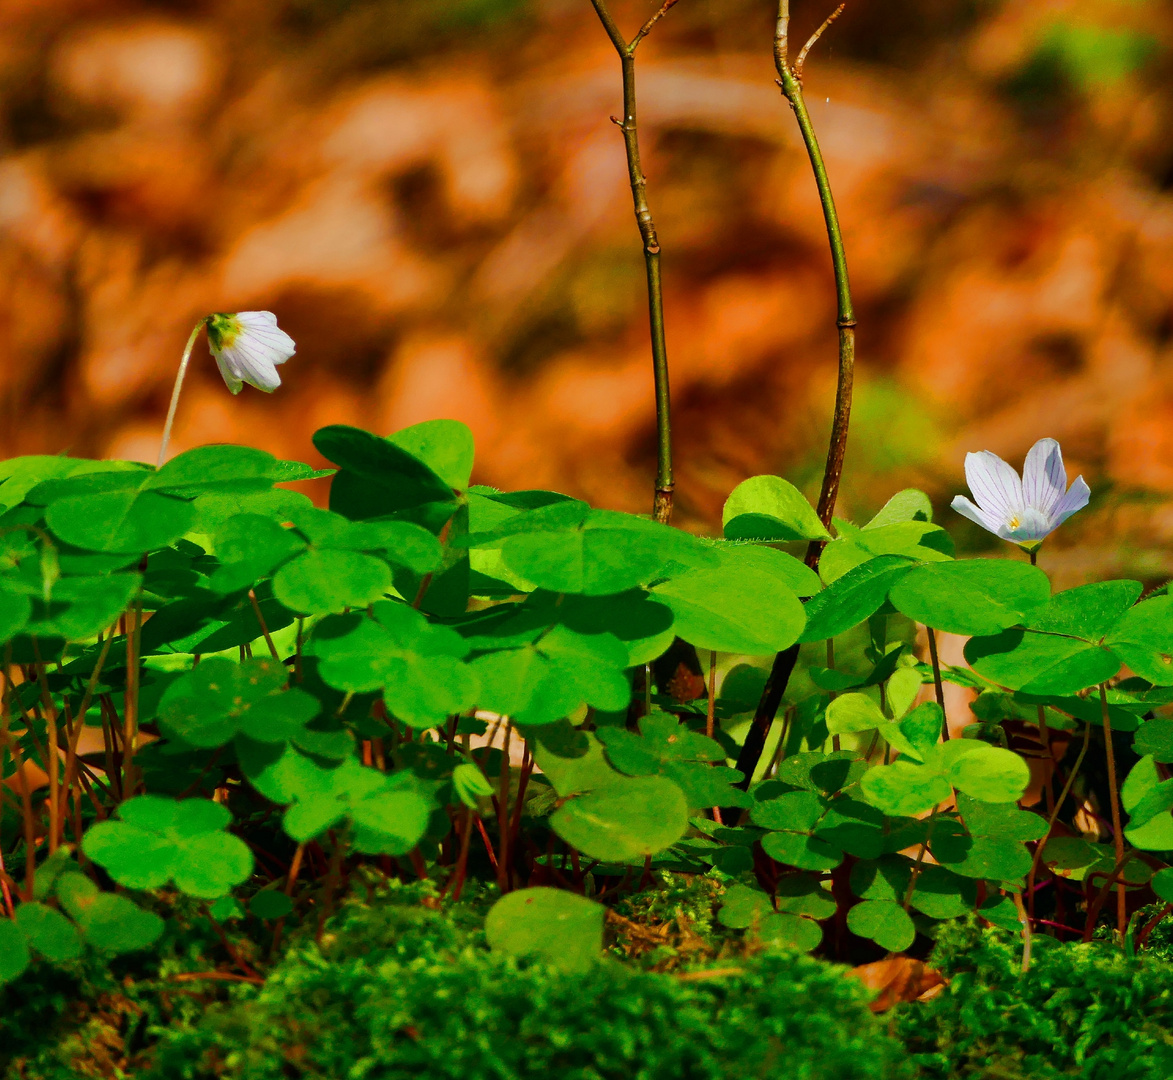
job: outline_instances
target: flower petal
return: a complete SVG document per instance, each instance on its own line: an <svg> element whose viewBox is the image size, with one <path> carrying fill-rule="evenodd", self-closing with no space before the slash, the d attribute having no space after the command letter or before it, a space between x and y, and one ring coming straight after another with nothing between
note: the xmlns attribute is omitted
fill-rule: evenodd
<svg viewBox="0 0 1173 1080"><path fill-rule="evenodd" d="M223 355L210 348L221 374L230 392L235 395L240 393L243 383L236 375L234 371L230 368Z"/></svg>
<svg viewBox="0 0 1173 1080"><path fill-rule="evenodd" d="M1055 439L1045 438L1035 443L1026 456L1022 479L1023 494L1026 506L1035 508L1049 518L1055 506L1063 497L1067 487L1067 478L1059 443Z"/></svg>
<svg viewBox="0 0 1173 1080"><path fill-rule="evenodd" d="M951 504L952 509L990 532L998 534L1002 523L992 518L965 496L958 495L953 500Z"/></svg>
<svg viewBox="0 0 1173 1080"><path fill-rule="evenodd" d="M1052 509L1051 514L1052 528L1057 527L1075 513L1087 505L1090 495L1090 489L1081 474L1072 484L1070 488Z"/></svg>
<svg viewBox="0 0 1173 1080"><path fill-rule="evenodd" d="M271 392L281 385L281 380L276 370L270 350L259 344L248 339L247 335L241 335L232 347L224 349L222 353L223 358L237 377L262 391Z"/></svg>
<svg viewBox="0 0 1173 1080"><path fill-rule="evenodd" d="M1022 485L1017 473L1001 458L989 451L968 453L965 462L965 472L968 485L980 508L993 519L1005 521L1016 514L1020 514L1024 506Z"/></svg>

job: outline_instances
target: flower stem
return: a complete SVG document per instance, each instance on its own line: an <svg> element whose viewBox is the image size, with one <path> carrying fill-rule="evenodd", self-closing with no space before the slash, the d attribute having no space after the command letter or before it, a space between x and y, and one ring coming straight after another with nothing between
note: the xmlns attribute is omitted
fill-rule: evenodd
<svg viewBox="0 0 1173 1080"><path fill-rule="evenodd" d="M1099 687L1108 771L1109 788L1116 860L1118 866L1122 865L1124 858L1124 845L1111 725L1105 685L1101 683ZM1125 884L1119 877L1116 884L1117 898L1117 928L1122 944L1127 928Z"/></svg>
<svg viewBox="0 0 1173 1080"><path fill-rule="evenodd" d="M193 349L197 338L206 323L206 319L201 319L197 323L190 334L185 347L175 382L163 431L157 465L161 468L164 463L180 395Z"/></svg>

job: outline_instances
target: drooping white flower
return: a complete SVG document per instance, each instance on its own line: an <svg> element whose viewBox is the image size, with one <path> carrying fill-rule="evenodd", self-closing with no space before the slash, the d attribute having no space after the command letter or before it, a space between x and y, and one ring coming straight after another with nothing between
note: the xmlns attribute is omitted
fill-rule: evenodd
<svg viewBox="0 0 1173 1080"><path fill-rule="evenodd" d="M295 344L292 338L277 326L276 317L269 311L247 311L229 314L219 313L208 316L206 323L209 348L230 391L237 395L245 382L265 392L272 392L282 383L275 366L282 364L295 353Z"/></svg>
<svg viewBox="0 0 1173 1080"><path fill-rule="evenodd" d="M959 494L951 503L954 510L1000 537L1017 544L1029 552L1037 550L1043 539L1073 514L1087 505L1091 490L1080 475L1068 489L1066 472L1059 443L1053 439L1045 438L1038 441L1027 454L1021 479L1011 466L989 450L967 454L965 462L966 479L977 505Z"/></svg>

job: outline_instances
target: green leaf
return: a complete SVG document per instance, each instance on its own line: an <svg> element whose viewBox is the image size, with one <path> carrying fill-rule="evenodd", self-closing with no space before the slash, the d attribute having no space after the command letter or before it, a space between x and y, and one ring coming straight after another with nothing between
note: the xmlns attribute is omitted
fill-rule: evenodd
<svg viewBox="0 0 1173 1080"><path fill-rule="evenodd" d="M345 607L362 608L385 596L392 589L392 573L386 562L373 556L351 551L327 550L310 550L282 567L273 577L273 591L279 601L292 610L310 614L341 612Z"/></svg>
<svg viewBox="0 0 1173 1080"><path fill-rule="evenodd" d="M613 511L590 510L578 521L556 528L538 528L506 536L501 543L501 557L506 567L536 585L556 593L571 593L597 596L622 592L653 580L682 546L699 557L710 557L700 543L672 528ZM545 510L524 516L520 521L532 524ZM562 514L563 504L556 504L546 510Z"/></svg>
<svg viewBox="0 0 1173 1080"><path fill-rule="evenodd" d="M0 581L0 644L5 643L21 631L31 616L32 608L29 598L21 592L17 592Z"/></svg>
<svg viewBox="0 0 1173 1080"><path fill-rule="evenodd" d="M130 489L80 495L54 501L46 510L46 522L54 534L69 544L91 551L106 552L145 553L168 545L188 531L195 523L195 512L190 503L155 492Z"/></svg>
<svg viewBox="0 0 1173 1080"><path fill-rule="evenodd" d="M28 967L31 961L25 937L16 923L5 918L0 920L0 987L18 978Z"/></svg>
<svg viewBox="0 0 1173 1080"><path fill-rule="evenodd" d="M774 912L770 897L760 889L741 884L733 883L725 890L722 905L718 912L718 921L721 925L731 929L746 929L762 920Z"/></svg>
<svg viewBox="0 0 1173 1080"><path fill-rule="evenodd" d="M767 833L760 841L764 852L776 861L799 869L825 871L834 869L843 861L843 854L823 840L801 833L780 831Z"/></svg>
<svg viewBox="0 0 1173 1080"><path fill-rule="evenodd" d="M782 783L807 790L833 794L858 782L868 767L860 755L850 749L826 753L800 753L792 755L779 762L774 777ZM763 785L757 789L762 798L770 797L764 793L770 790Z"/></svg>
<svg viewBox="0 0 1173 1080"><path fill-rule="evenodd" d="M899 904L891 900L865 900L849 909L847 916L847 926L854 934L874 941L889 952L899 952L911 946L916 936L915 926L910 916Z"/></svg>
<svg viewBox="0 0 1173 1080"><path fill-rule="evenodd" d="M223 895L252 875L253 856L243 841L222 831L231 819L227 810L219 804L199 799L178 801L145 794L127 801L119 807L120 820L108 820L92 826L83 837L82 848L86 855L104 868L117 883L133 889L158 888L173 879L178 889L190 895L210 900Z"/></svg>
<svg viewBox="0 0 1173 1080"><path fill-rule="evenodd" d="M274 456L262 450L236 445L209 445L192 449L178 455L146 478L141 488L190 498L211 492L232 494L272 488L278 463Z"/></svg>
<svg viewBox="0 0 1173 1080"><path fill-rule="evenodd" d="M799 639L802 643L819 641L838 636L867 619L883 605L891 588L909 571L913 564L902 556L880 556L850 570L824 590L811 598L806 605L807 625Z"/></svg>
<svg viewBox="0 0 1173 1080"><path fill-rule="evenodd" d="M343 468L331 483L330 508L353 520L363 520L435 503L451 507L456 501L452 488L431 469L411 453L390 441L353 427L334 425L319 430L313 437L314 445L324 457Z"/></svg>
<svg viewBox="0 0 1173 1080"><path fill-rule="evenodd" d="M102 952L116 954L147 948L157 940L164 928L163 919L151 912L144 911L126 897L99 891L97 885L75 869L61 875L57 881L55 891L65 910L81 931L88 945Z"/></svg>
<svg viewBox="0 0 1173 1080"><path fill-rule="evenodd" d="M1125 829L1125 836L1133 846L1142 850L1168 850L1173 847L1173 816L1168 812L1173 803L1173 781L1162 781L1152 756L1141 758L1132 768L1121 787L1120 797L1123 808L1130 816L1130 824Z"/></svg>
<svg viewBox="0 0 1173 1080"><path fill-rule="evenodd" d="M531 746L535 764L549 780L558 795L564 798L577 793L592 791L625 783L625 776L609 764L603 746L596 733L581 732L565 719L523 732Z"/></svg>
<svg viewBox="0 0 1173 1080"><path fill-rule="evenodd" d="M1041 570L1025 563L999 559L974 559L962 561L926 564L909 571L890 592L891 602L903 615L939 630L966 635L990 635L1022 622L1026 616L1047 602L1050 597L1049 580Z"/></svg>
<svg viewBox="0 0 1173 1080"><path fill-rule="evenodd" d="M251 587L288 559L305 549L305 542L293 531L285 528L271 519L257 514L240 514L229 519L216 533L216 552L221 564L210 576L209 585L216 593L225 594Z"/></svg>
<svg viewBox="0 0 1173 1080"><path fill-rule="evenodd" d="M489 911L485 920L485 937L491 949L513 956L537 959L564 971L579 972L589 969L601 956L605 907L595 901L568 891L543 887L516 890L500 898Z"/></svg>
<svg viewBox="0 0 1173 1080"><path fill-rule="evenodd" d="M160 700L158 716L165 733L197 747L211 748L225 745L241 730L264 741L285 738L281 714L285 701L266 703L265 699L282 695L288 677L284 666L270 658L253 658L237 664L222 657L210 657L169 685ZM306 717L309 705L301 691L287 699L294 712L292 719ZM249 717L250 710L259 706L262 710L254 723Z"/></svg>
<svg viewBox="0 0 1173 1080"><path fill-rule="evenodd" d="M33 949L48 961L61 962L76 959L82 954L82 942L76 928L57 910L39 902L27 902L16 909L16 923Z"/></svg>
<svg viewBox="0 0 1173 1080"><path fill-rule="evenodd" d="M864 530L871 530L902 522L920 521L931 522L933 517L932 502L925 493L917 489L905 489L892 496L880 511L864 526Z"/></svg>
<svg viewBox="0 0 1173 1080"><path fill-rule="evenodd" d="M890 816L915 816L931 809L952 795L951 786L936 768L899 759L890 765L873 767L861 779L861 789L868 802Z"/></svg>
<svg viewBox="0 0 1173 1080"><path fill-rule="evenodd" d="M682 725L675 716L665 713L654 713L639 720L639 734L620 728L600 728L596 735L606 748L607 758L614 767L629 775L657 775L666 764L682 762L707 762L724 761L726 753L719 743Z"/></svg>
<svg viewBox="0 0 1173 1080"><path fill-rule="evenodd" d="M1173 719L1158 717L1142 723L1138 729L1132 746L1138 755L1152 755L1157 762L1168 763L1173 762Z"/></svg>
<svg viewBox="0 0 1173 1080"><path fill-rule="evenodd" d="M819 920L828 918L835 913L836 904L829 888L824 887L816 878L808 874L786 874L779 877L776 886L775 897L779 911L795 915L803 915ZM727 901L731 889L726 892Z"/></svg>
<svg viewBox="0 0 1173 1080"><path fill-rule="evenodd" d="M675 633L698 648L761 655L779 651L794 643L806 622L803 606L791 590L776 578L758 570L721 568L713 570L693 570L658 585L652 591L652 595L670 607L673 612Z"/></svg>
<svg viewBox="0 0 1173 1080"><path fill-rule="evenodd" d="M551 827L566 842L592 859L622 864L640 863L648 856L667 849L683 837L688 827L688 802L677 785L665 777L635 777L568 800L550 818Z"/></svg>
<svg viewBox="0 0 1173 1080"><path fill-rule="evenodd" d="M853 733L875 729L888 723L889 719L881 712L878 705L868 696L862 693L844 693L828 703L825 715L828 732L833 735Z"/></svg>
<svg viewBox="0 0 1173 1080"><path fill-rule="evenodd" d="M881 555L902 555L919 562L937 562L951 560L955 549L951 539L942 527L926 522L908 521L857 531L849 535L842 535L825 548L819 562L819 574L825 582L832 582L853 568Z"/></svg>
<svg viewBox="0 0 1173 1080"><path fill-rule="evenodd" d="M559 606L557 595L547 592L534 595L530 602L546 601L552 610L548 623L559 621L577 634L592 635L609 632L619 639L628 651L627 668L651 662L663 653L675 637L672 609L658 602L642 590L632 590L614 595L596 597L566 595Z"/></svg>
<svg viewBox="0 0 1173 1080"><path fill-rule="evenodd" d="M26 625L26 632L41 637L61 637L68 641L81 641L107 629L128 607L142 583L141 575L132 573L117 573L91 577L69 577L58 580L47 605L38 597L33 598L31 619Z"/></svg>
<svg viewBox="0 0 1173 1080"><path fill-rule="evenodd" d="M604 711L618 711L626 708L630 700L630 686L623 672L627 657L626 649L610 634L585 635L577 634L563 626L555 626L549 633L538 637L535 644L521 648L489 652L473 660L470 666L480 681L481 693L478 702L482 708L510 716L523 725L548 724L567 716L584 702Z"/></svg>
<svg viewBox="0 0 1173 1080"><path fill-rule="evenodd" d="M493 787L477 765L469 762L462 762L455 767L452 778L453 787L462 803L471 809L477 809L479 800L493 795Z"/></svg>
<svg viewBox="0 0 1173 1080"><path fill-rule="evenodd" d="M957 798L957 807L970 834L976 837L996 837L1021 841L1040 840L1047 834L1047 820L1039 814L1021 810L1015 802L1009 801L998 803L980 801L960 792Z"/></svg>
<svg viewBox="0 0 1173 1080"><path fill-rule="evenodd" d="M1090 871L1101 870L1111 874L1115 864L1114 852L1109 845L1094 844L1077 837L1056 837L1052 836L1045 845L1040 865L1061 877L1075 881L1083 881Z"/></svg>
<svg viewBox="0 0 1173 1080"><path fill-rule="evenodd" d="M1154 874L1150 882L1151 887L1158 897L1167 903L1173 903L1173 868L1165 868Z"/></svg>
<svg viewBox="0 0 1173 1080"><path fill-rule="evenodd" d="M452 489L463 490L468 489L475 456L474 438L468 426L459 421L448 419L435 419L419 423L391 434L387 439L423 463Z"/></svg>
<svg viewBox="0 0 1173 1080"><path fill-rule="evenodd" d="M955 873L970 878L983 878L1009 882L1021 881L1030 869L1031 855L1020 841L1004 838L970 837L961 830L960 826L950 829L949 822L938 820L931 839L930 850L939 863Z"/></svg>
<svg viewBox="0 0 1173 1080"><path fill-rule="evenodd" d="M1173 597L1166 595L1152 598L1137 605L1128 612L1110 635L1107 644L1135 674L1159 686L1173 686Z"/></svg>
<svg viewBox="0 0 1173 1080"><path fill-rule="evenodd" d="M769 913L756 925L757 935L760 941L783 946L804 952L808 952L818 947L822 940L823 934L821 927L811 919L788 913Z"/></svg>
<svg viewBox="0 0 1173 1080"><path fill-rule="evenodd" d="M833 800L814 831L816 837L857 858L876 858L883 852L885 844L885 822L883 814L871 806L857 799L843 797Z"/></svg>
<svg viewBox="0 0 1173 1080"><path fill-rule="evenodd" d="M1131 607L1144 588L1139 581L1115 580L1084 585L1055 594L1047 604L1031 612L1025 625L1032 630L1081 638L1090 642L1098 642L1113 630Z"/></svg>
<svg viewBox="0 0 1173 1080"><path fill-rule="evenodd" d="M965 658L980 676L1010 689L1038 695L1059 695L1072 694L1111 678L1119 672L1120 662L1114 653L1100 646L1073 638L1009 628L997 635L971 638L964 648Z"/></svg>
<svg viewBox="0 0 1173 1080"><path fill-rule="evenodd" d="M1011 751L974 740L955 740L937 749L945 762L945 777L957 789L979 801L993 803L1014 803L1021 797L1029 783L1030 777L1029 767L1019 755Z"/></svg>
<svg viewBox="0 0 1173 1080"><path fill-rule="evenodd" d="M719 542L706 550L716 553L723 567L734 570L745 569L758 570L776 578L798 597L809 597L822 590L822 582L817 573L792 555L772 547L742 542ZM692 567L699 570L705 567Z"/></svg>
<svg viewBox="0 0 1173 1080"><path fill-rule="evenodd" d="M773 830L783 830L809 834L824 813L825 805L822 799L812 791L799 790L788 792L766 800L756 802L751 812L751 821L760 827Z"/></svg>
<svg viewBox="0 0 1173 1080"><path fill-rule="evenodd" d="M762 475L749 478L736 486L724 504L722 519L724 537L728 539L751 539L771 541L830 539L830 535L807 500L794 485L777 476Z"/></svg>

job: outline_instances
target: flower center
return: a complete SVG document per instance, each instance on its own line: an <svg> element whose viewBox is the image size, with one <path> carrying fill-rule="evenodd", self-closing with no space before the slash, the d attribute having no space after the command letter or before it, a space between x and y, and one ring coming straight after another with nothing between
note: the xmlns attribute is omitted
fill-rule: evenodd
<svg viewBox="0 0 1173 1080"><path fill-rule="evenodd" d="M242 331L242 326L234 314L227 314L217 313L208 316L206 323L209 341L215 351L219 352L232 347L237 337Z"/></svg>
<svg viewBox="0 0 1173 1080"><path fill-rule="evenodd" d="M1020 527L1021 521L1017 515L1012 515L1008 522L1008 527L1011 529L1016 529Z"/></svg>

